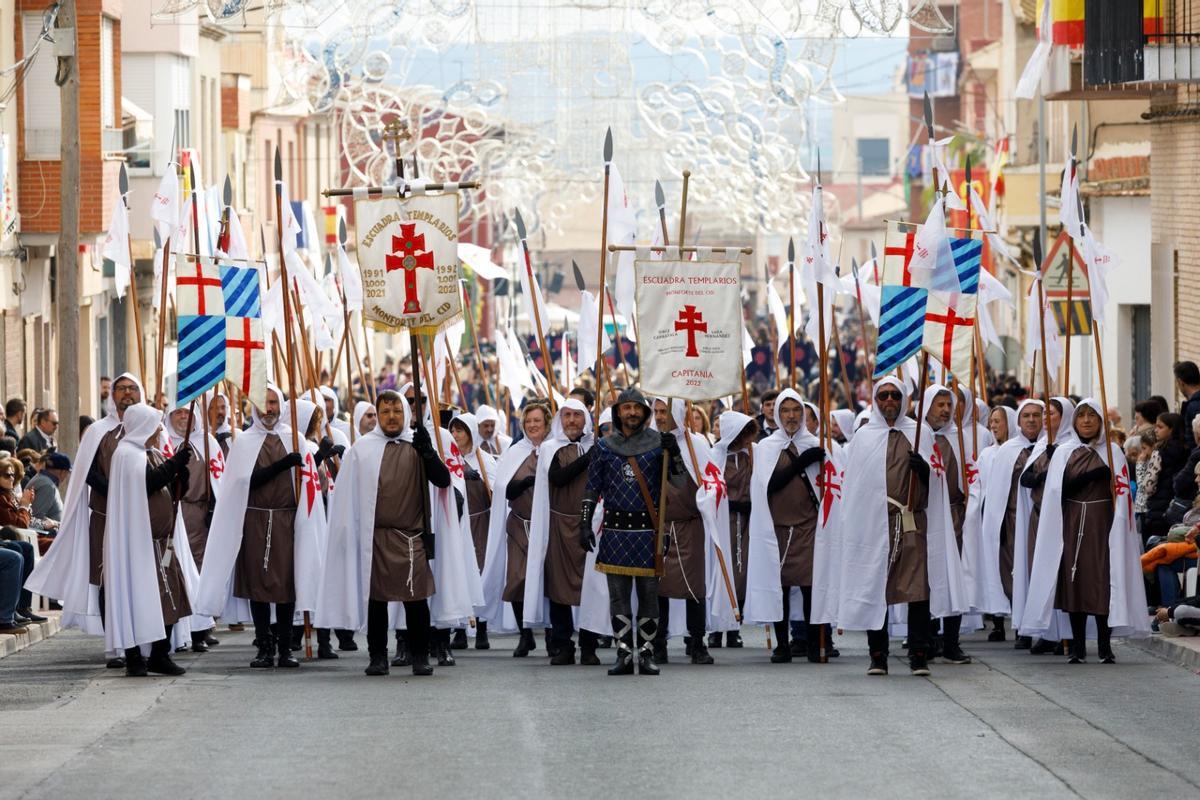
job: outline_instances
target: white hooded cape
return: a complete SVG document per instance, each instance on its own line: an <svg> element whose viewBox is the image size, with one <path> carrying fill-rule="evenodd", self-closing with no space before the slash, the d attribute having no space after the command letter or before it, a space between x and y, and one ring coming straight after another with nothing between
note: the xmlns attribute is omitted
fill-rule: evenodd
<svg viewBox="0 0 1200 800"><path fill-rule="evenodd" d="M111 394L105 405L106 415L88 427L80 441L64 500L64 510L58 533L46 554L38 560L32 573L25 584L25 588L36 594L58 599L63 606L62 625L67 628L77 628L93 635L103 635L98 586L90 585L90 521L89 494L86 479L103 436L121 426ZM140 397L144 398L144 389L138 378L130 373L123 373L112 383L127 378L137 384Z"/></svg>
<svg viewBox="0 0 1200 800"><path fill-rule="evenodd" d="M1021 634L1031 635L1048 631L1055 613L1054 602L1063 548L1063 480L1068 460L1077 449L1090 446L1106 465L1109 460L1102 428L1096 439L1087 445L1076 438L1057 447L1051 460L1044 490L1032 571L1021 623ZM1108 623L1116 637L1146 637L1150 632L1144 584L1140 563L1140 538L1134 528L1128 466L1121 448L1112 445L1112 463L1116 476L1117 495L1113 521L1109 531L1109 610ZM1079 404L1091 408L1102 420L1105 413L1097 401L1087 398Z"/></svg>
<svg viewBox="0 0 1200 800"><path fill-rule="evenodd" d="M539 450L530 525L523 616L526 627L540 627L547 623L544 613L546 606L544 588L545 562L550 530L550 490L548 472L555 456L561 448L573 446L579 448L581 454L588 452L595 442L590 412L578 399L570 398L563 402L553 420L550 434L543 442ZM586 557L580 605L576 611L576 627L604 635L611 635L611 622L607 581L604 575L595 570L596 547ZM583 438L574 444L565 436L561 419L562 411L568 408L582 412L585 416ZM600 531L601 513L596 513L593 519L593 533Z"/></svg>
<svg viewBox="0 0 1200 800"><path fill-rule="evenodd" d="M1027 440L1014 420L1027 405L1043 406L1040 400L1025 400L1009 418L1009 437L1003 444L991 446L980 455L981 494L984 501L981 524L980 557L974 572L974 581L970 586L972 609L984 613L1008 616L1012 613L1011 604L1003 588L1000 564L1000 535L1012 483L1014 466L1024 448L1037 445L1037 441Z"/></svg>
<svg viewBox="0 0 1200 800"><path fill-rule="evenodd" d="M487 621L491 632L510 632L518 629L518 625L511 604L502 600L507 573L507 537L506 527L510 509L506 494L508 484L525 459L534 451L534 446L526 436L505 449L498 459L493 480L493 501L489 519L489 529L482 577L484 605L476 609L476 616Z"/></svg>

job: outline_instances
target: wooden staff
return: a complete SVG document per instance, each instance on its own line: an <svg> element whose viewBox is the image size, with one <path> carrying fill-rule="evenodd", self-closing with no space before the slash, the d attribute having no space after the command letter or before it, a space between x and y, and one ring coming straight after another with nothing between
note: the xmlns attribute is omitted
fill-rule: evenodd
<svg viewBox="0 0 1200 800"><path fill-rule="evenodd" d="M467 289L466 282L463 280L463 306L471 336L475 361L484 390L484 396L487 404L495 407L490 381L490 377L481 354L479 343L479 329L475 323L473 307ZM466 400L464 395L464 405Z"/></svg>
<svg viewBox="0 0 1200 800"><path fill-rule="evenodd" d="M976 350L973 343L971 355L971 372L970 387L973 397L975 393L975 383L978 376L975 369L976 357ZM978 459L978 435L979 421L975 420L975 424L972 425L972 459Z"/></svg>
<svg viewBox="0 0 1200 800"><path fill-rule="evenodd" d="M851 381L849 376L846 356L840 344L840 337L836 320L836 313L831 306L831 311L834 315L831 327L832 345L835 351L838 355L838 360L841 370L844 389L846 393L847 404L850 409L855 409L855 405L856 401Z"/></svg>
<svg viewBox="0 0 1200 800"><path fill-rule="evenodd" d="M794 241L789 238L788 253L788 276L789 296L788 319L788 338L790 369L790 387L795 389L797 385L796 366L795 312L796 306L796 300L794 288L795 262L795 252ZM823 340L823 322L822 324L822 342ZM823 357L820 363L824 364Z"/></svg>
<svg viewBox="0 0 1200 800"><path fill-rule="evenodd" d="M367 392L368 397L373 404L377 402L377 391L375 383L375 373L372 360L370 334L366 319L365 312L360 312L360 322L364 336L363 351L365 355L366 368L369 376L369 380L365 382L364 390ZM360 374L361 372L361 362L360 360Z"/></svg>
<svg viewBox="0 0 1200 800"><path fill-rule="evenodd" d="M131 300L135 330L135 336L139 370L138 375L140 381L145 382L146 365L141 321L139 297L136 280L136 272L133 256L131 235L127 232L127 250L129 265L129 292ZM128 174L124 164L122 163L119 176L119 191L121 196L120 201L124 206L127 219L129 214L128 194L129 190ZM161 389L160 387L152 402L157 405ZM161 388L161 377L159 383Z"/></svg>
<svg viewBox="0 0 1200 800"><path fill-rule="evenodd" d="M703 473L700 468L688 423L691 418L693 407L691 401L687 401L685 407L685 423L682 430L695 476L699 486L703 484ZM714 547L718 563L731 605L735 613L736 620L740 623L742 618L722 549L718 547Z"/></svg>
<svg viewBox="0 0 1200 800"><path fill-rule="evenodd" d="M613 144L611 127L606 134L604 145L604 163L602 221L600 256L600 269L597 308L596 359L593 372L597 382L597 389L593 417L598 420L602 409L601 402L602 393L600 389L601 375L601 363L605 360L602 349L604 325L603 321L604 311L604 296L606 292L606 272L608 252L608 225L611 163L613 155Z"/></svg>
<svg viewBox="0 0 1200 800"><path fill-rule="evenodd" d="M166 327L168 313L168 287L169 267L171 251L171 236L168 236L162 246L163 253L161 266L158 328L156 366L155 400L163 394Z"/></svg>
<svg viewBox="0 0 1200 800"><path fill-rule="evenodd" d="M631 387L633 383L623 350L620 332L616 319L616 315L612 300L611 295L606 292L604 293L610 313L614 323L614 347L620 360L620 364L625 374L626 387Z"/></svg>
<svg viewBox="0 0 1200 800"><path fill-rule="evenodd" d="M828 414L828 343L826 339L825 328L824 286L821 282L816 282L818 312L819 364L820 373L819 382L819 393L820 431L822 438L829 427L827 420Z"/></svg>
<svg viewBox="0 0 1200 800"><path fill-rule="evenodd" d="M426 356L422 349L421 339L419 335L416 339L417 347L416 356L417 360L416 365L420 370L427 370L430 389L427 393L427 399L432 405L431 409L434 437L439 456L444 462L445 456L441 437L440 414L440 409L436 394L436 390L433 382L436 378L432 363L433 342L431 338L428 345L430 355ZM422 419L420 424L424 424Z"/></svg>
<svg viewBox="0 0 1200 800"><path fill-rule="evenodd" d="M966 396L964 393L963 398L964 402L962 412L959 418L955 420L955 425L958 445L961 488L964 495L964 501L969 499L969 475L967 466L964 435L962 429L962 425L967 419ZM957 377L952 377L951 387L952 403L956 403L960 393L960 389ZM973 430L978 426L972 425Z"/></svg>
<svg viewBox="0 0 1200 800"><path fill-rule="evenodd" d="M1118 496L1111 436L1111 430L1107 412L1108 406L1107 401L1101 343L1099 335L1099 327L1093 319L1092 330L1099 376L1102 411L1101 415L1106 442L1107 457L1110 474L1110 488L1114 503L1114 512Z"/></svg>
<svg viewBox="0 0 1200 800"><path fill-rule="evenodd" d="M871 350L868 346L867 335L866 316L861 291L858 264L852 257L852 274L854 280L858 313L865 357L866 375L872 376ZM873 398L869 394L868 405L873 404ZM852 403L851 408L855 408Z"/></svg>
<svg viewBox="0 0 1200 800"><path fill-rule="evenodd" d="M927 382L929 355L928 351L923 351L921 361L918 394L918 405L917 424L912 452L919 453L922 429L924 425L925 404L924 399L924 394ZM914 506L917 480L916 475L910 471L909 495L908 500L908 511L912 511Z"/></svg>
<svg viewBox="0 0 1200 800"><path fill-rule="evenodd" d="M201 406L203 441L204 471L209 472L211 465L211 456L209 443L210 429L210 424L208 412L208 407L207 393L201 395ZM211 496L211 480L205 480L205 496L206 502Z"/></svg>
<svg viewBox="0 0 1200 800"><path fill-rule="evenodd" d="M1042 280L1041 269L1041 251L1040 240L1035 236L1034 241L1034 259L1038 261L1039 273L1037 278L1039 327L1040 334L1042 359L1041 364L1046 403L1049 403L1051 395L1051 388L1046 345L1044 284ZM1056 432L1050 428L1048 420L1048 404L1046 427L1048 444L1053 446Z"/></svg>
<svg viewBox="0 0 1200 800"><path fill-rule="evenodd" d="M1065 324L1064 366L1063 391L1063 396L1070 396L1071 346L1073 327L1073 281L1075 252L1073 241L1068 235L1067 297L1064 316Z"/></svg>

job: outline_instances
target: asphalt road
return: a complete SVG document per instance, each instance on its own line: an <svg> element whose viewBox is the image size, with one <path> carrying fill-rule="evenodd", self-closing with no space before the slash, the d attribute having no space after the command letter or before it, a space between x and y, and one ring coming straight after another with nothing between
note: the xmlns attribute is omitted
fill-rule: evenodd
<svg viewBox="0 0 1200 800"><path fill-rule="evenodd" d="M670 663L659 677L608 678L601 667L549 667L542 648L523 661L511 658L512 637L494 638L491 652L459 651L459 665L420 680L397 668L386 678L365 678L365 650L288 671L250 670L250 633L221 633L222 644L207 654L177 656L190 672L181 678L127 679L103 668L99 641L68 631L0 661L0 797L62 798L309 797L605 797L977 797L1200 797L1200 677L1133 647L1117 644L1118 665L1068 666L1063 659L1014 652L1009 644L965 643L977 662L968 666L934 665L932 678L912 678L893 644L892 675L868 679L864 637L850 634L839 641L844 656L826 666L769 664L761 630L748 633L746 650L715 650L715 667ZM672 643L672 657L683 663L682 644Z"/></svg>

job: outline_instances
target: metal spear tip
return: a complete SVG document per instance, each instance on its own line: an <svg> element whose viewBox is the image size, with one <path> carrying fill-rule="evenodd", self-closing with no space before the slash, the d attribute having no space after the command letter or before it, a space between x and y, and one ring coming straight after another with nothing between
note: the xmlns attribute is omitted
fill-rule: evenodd
<svg viewBox="0 0 1200 800"><path fill-rule="evenodd" d="M852 257L851 261L851 265L852 273L856 282L858 281L859 271L859 265L856 258Z"/></svg>
<svg viewBox="0 0 1200 800"><path fill-rule="evenodd" d="M1036 269L1040 271L1042 265L1043 255L1040 232L1034 232L1032 239L1032 251Z"/></svg>
<svg viewBox="0 0 1200 800"><path fill-rule="evenodd" d="M123 161L120 166L119 179L119 192L123 196L129 193L129 180L126 165Z"/></svg>
<svg viewBox="0 0 1200 800"><path fill-rule="evenodd" d="M965 185L966 183L968 198L972 181L971 174L971 158L969 154L965 157Z"/></svg>
<svg viewBox="0 0 1200 800"><path fill-rule="evenodd" d="M331 255L329 252L326 252L324 261L325 271L325 275L331 274L333 271Z"/></svg>
<svg viewBox="0 0 1200 800"><path fill-rule="evenodd" d="M932 102L927 90L924 94L924 119L927 130L928 140L933 141L935 137L934 131L933 112Z"/></svg>
<svg viewBox="0 0 1200 800"><path fill-rule="evenodd" d="M1071 145L1070 150L1072 159L1076 159L1078 140L1078 126L1074 125L1072 129Z"/></svg>
<svg viewBox="0 0 1200 800"><path fill-rule="evenodd" d="M582 293L586 288L586 284L580 269L576 261L573 258L572 263L573 274L577 288Z"/></svg>
<svg viewBox="0 0 1200 800"><path fill-rule="evenodd" d="M338 233L339 243L344 247L348 240L348 233L345 218L341 217L339 220L339 228Z"/></svg>
<svg viewBox="0 0 1200 800"><path fill-rule="evenodd" d="M789 263L794 263L795 259L795 248L794 239L789 238L788 247L788 254L787 256Z"/></svg>
<svg viewBox="0 0 1200 800"><path fill-rule="evenodd" d="M154 244L156 250L162 248L161 236L156 226L152 230Z"/></svg>
<svg viewBox="0 0 1200 800"><path fill-rule="evenodd" d="M233 188L230 176L227 173L225 180L223 190L223 202L226 207L232 206L233 196Z"/></svg>
<svg viewBox="0 0 1200 800"><path fill-rule="evenodd" d="M816 161L817 161L816 168L816 186L822 186L821 167L821 161L819 148L816 155L817 156Z"/></svg>
<svg viewBox="0 0 1200 800"><path fill-rule="evenodd" d="M662 186L661 181L656 179L655 184L655 199L657 207L660 211L665 211L665 193Z"/></svg>
<svg viewBox="0 0 1200 800"><path fill-rule="evenodd" d="M526 228L521 214L519 208L515 212L515 223L520 241L525 241L527 237Z"/></svg>
<svg viewBox="0 0 1200 800"><path fill-rule="evenodd" d="M607 163L611 162L613 158L613 140L611 126L607 130L604 143L604 150L603 154L604 160Z"/></svg>
<svg viewBox="0 0 1200 800"><path fill-rule="evenodd" d="M877 261L878 257L877 249L873 240L869 242L870 247L871 259Z"/></svg>
<svg viewBox="0 0 1200 800"><path fill-rule="evenodd" d="M276 182L282 182L282 165L280 148L278 146L275 148L274 159L274 178Z"/></svg>

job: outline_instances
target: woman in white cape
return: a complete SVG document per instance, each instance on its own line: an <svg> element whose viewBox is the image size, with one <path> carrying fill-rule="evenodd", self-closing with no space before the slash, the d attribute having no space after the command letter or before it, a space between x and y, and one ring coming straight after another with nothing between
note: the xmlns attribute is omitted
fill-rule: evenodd
<svg viewBox="0 0 1200 800"><path fill-rule="evenodd" d="M1108 637L1141 637L1149 635L1149 619L1140 562L1140 539L1134 528L1128 466L1121 448L1107 443L1103 421L1105 413L1098 402L1088 397L1076 407L1073 424L1076 438L1055 448L1046 479L1029 588L1022 621L1022 631L1046 631L1055 610L1069 612L1072 634L1070 663L1085 662L1088 616L1095 620L1101 662L1115 662Z"/></svg>
<svg viewBox="0 0 1200 800"><path fill-rule="evenodd" d="M1004 641L1002 617L1011 616L1012 569L1009 557L1002 559L1001 539L1011 491L1019 492L1019 476L1013 474L1025 449L1037 447L1037 439L1029 439L1019 430L1020 411L1043 407L1042 401L1026 399L1014 410L1007 407L998 407L991 413L1004 412L1009 434L1002 444L994 445L983 451L979 459L981 495L984 500L980 532L980 551L973 582L969 585L972 609L998 617L995 630L1000 634L989 634L989 641ZM1011 554L1015 532L1009 529L1007 548ZM1006 565L1008 574L1006 582L1004 573Z"/></svg>
<svg viewBox="0 0 1200 800"><path fill-rule="evenodd" d="M491 504L491 477L495 471L495 458L478 447L480 439L475 419L472 414L465 412L456 415L450 420L448 428L449 441L443 444L446 449L445 462L451 476L452 486L462 499L462 512L459 517L465 552L463 561L465 577L473 606L483 605L481 572L486 546L488 520ZM486 620L476 620L476 649L490 649ZM449 647L453 649L465 649L468 644L465 623L460 621Z"/></svg>

